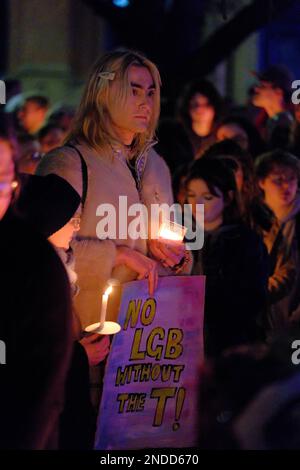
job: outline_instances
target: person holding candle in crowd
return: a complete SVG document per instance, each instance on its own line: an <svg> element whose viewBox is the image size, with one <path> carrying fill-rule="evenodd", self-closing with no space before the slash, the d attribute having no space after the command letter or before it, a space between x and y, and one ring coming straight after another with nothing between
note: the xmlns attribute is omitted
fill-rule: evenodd
<svg viewBox="0 0 300 470"><path fill-rule="evenodd" d="M80 290L76 300L76 306L83 328L98 321L101 304L101 296L104 292L108 278L114 278L122 282L138 279L148 279L150 296L152 296L157 285L159 273L172 273L172 269L177 272L189 269L186 259L184 243L170 245L152 237L135 239L127 234L123 236L118 233L119 224L119 196L126 196L128 207L137 203L143 202L150 212L151 205L166 203L170 206L173 202L169 170L163 160L152 148L155 143L154 134L159 115L160 105L160 77L156 66L141 54L128 50L117 50L106 54L95 63L86 87L66 145L46 155L40 164L37 173L41 175L55 173L66 179L83 197L83 209L81 219L81 228L73 245ZM111 204L117 213L116 234L97 234L97 208L102 203Z"/></svg>
<svg viewBox="0 0 300 470"><path fill-rule="evenodd" d="M17 205L18 212L35 230L43 234L51 243L60 257L67 271L73 296L77 296L78 288L76 284L77 276L74 267L74 261L73 252L70 243L74 235L80 228L80 196L66 180L54 174L50 174L44 177L33 175L25 180ZM71 365L67 378L65 406L61 419L60 436L60 448L77 449L83 449L92 448L94 436L95 418L89 396L89 374L88 365L93 366L104 360L109 350L109 337L93 334L82 337L81 325L74 310L73 321L73 328L74 344Z"/></svg>
<svg viewBox="0 0 300 470"><path fill-rule="evenodd" d="M258 235L242 223L238 200L238 194L233 171L220 159L202 158L194 163L187 178L186 186L187 190L187 202L192 205L192 210L195 224L203 224L202 220L197 220L196 204L204 204L204 244L202 249L194 252L194 263L192 274L206 275L204 330L204 349L207 357L218 357L225 349L242 344L255 342L263 339L263 329L261 316L264 312L266 305L268 270L267 254L262 241Z"/></svg>
<svg viewBox="0 0 300 470"><path fill-rule="evenodd" d="M66 376L70 363L72 344L72 324L70 288L66 272L59 257L49 242L22 219L14 206L20 184L15 174L12 145L7 135L0 135L0 244L1 298L0 339L6 344L6 364L0 367L1 386L0 391L0 449L56 449L58 445L58 423L64 404L64 391Z"/></svg>

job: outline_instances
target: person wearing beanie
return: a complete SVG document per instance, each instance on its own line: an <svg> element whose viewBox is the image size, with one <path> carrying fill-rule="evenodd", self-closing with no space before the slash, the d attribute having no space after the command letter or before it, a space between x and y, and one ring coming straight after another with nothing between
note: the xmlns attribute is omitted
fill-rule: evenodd
<svg viewBox="0 0 300 470"><path fill-rule="evenodd" d="M5 358L1 354L0 365L0 450L33 450L58 449L58 423L64 404L64 389L72 351L72 323L70 289L68 279L62 262L49 242L19 217L12 206L19 194L15 190L18 177L15 172L12 154L7 154L8 146L0 148L0 183L1 187L0 256L1 295L0 340L5 346Z"/></svg>
<svg viewBox="0 0 300 470"><path fill-rule="evenodd" d="M66 268L71 286L73 297L78 293L77 276L74 267L74 257L70 243L74 235L80 228L80 197L77 192L67 181L55 174L50 174L44 177L35 175L29 176L18 201L18 209L30 225L47 237L56 250ZM109 340L107 336L102 337L96 334L81 338L81 328L79 320L74 310L74 340L73 355L66 385L66 395L65 406L61 417L60 436L60 449L87 449L92 448L95 429L95 417L89 397L89 366L93 366L104 360L109 350Z"/></svg>

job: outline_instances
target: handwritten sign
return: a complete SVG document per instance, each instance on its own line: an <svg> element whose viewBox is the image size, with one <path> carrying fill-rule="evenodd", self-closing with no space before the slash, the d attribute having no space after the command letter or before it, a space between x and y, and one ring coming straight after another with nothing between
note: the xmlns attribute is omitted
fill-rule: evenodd
<svg viewBox="0 0 300 470"><path fill-rule="evenodd" d="M197 410L199 366L203 358L203 319L205 280L204 276L161 277L154 298L149 297L147 281L135 281L124 285L121 301L118 321L122 327L121 332L114 337L104 379L104 386L99 415L95 449L130 449L172 447L190 447L196 445L197 433Z"/></svg>

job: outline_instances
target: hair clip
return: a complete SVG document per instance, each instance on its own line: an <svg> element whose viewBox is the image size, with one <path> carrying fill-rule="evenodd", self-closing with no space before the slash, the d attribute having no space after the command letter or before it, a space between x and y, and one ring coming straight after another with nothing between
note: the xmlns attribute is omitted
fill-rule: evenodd
<svg viewBox="0 0 300 470"><path fill-rule="evenodd" d="M114 80L115 76L115 72L102 72L97 75L101 78L108 80Z"/></svg>

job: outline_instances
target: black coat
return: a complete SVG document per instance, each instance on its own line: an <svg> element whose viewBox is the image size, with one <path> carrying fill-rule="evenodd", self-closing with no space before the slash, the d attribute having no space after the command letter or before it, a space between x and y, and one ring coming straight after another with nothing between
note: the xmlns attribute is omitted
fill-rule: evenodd
<svg viewBox="0 0 300 470"><path fill-rule="evenodd" d="M65 404L63 412L60 421L60 425L59 448L65 450L91 450L93 447L96 428L96 416L90 400L89 375L89 366L87 354L80 342L76 341L74 344L71 365L68 373L66 385Z"/></svg>
<svg viewBox="0 0 300 470"><path fill-rule="evenodd" d="M0 340L4 341L6 346L6 365L0 365L0 449L35 449L56 448L58 444L58 430L59 418L64 405L64 393L65 381L72 351L72 314L69 282L64 266L49 242L33 231L23 222L14 217L6 215L0 223L0 263L1 283Z"/></svg>
<svg viewBox="0 0 300 470"><path fill-rule="evenodd" d="M261 238L254 232L242 224L224 226L209 234L205 234L203 249L195 253L195 263L193 269L193 274L206 274L205 316L204 323L204 343L206 356L219 356L225 349L242 344L255 342L263 339L262 316L266 307L268 272L268 255Z"/></svg>

